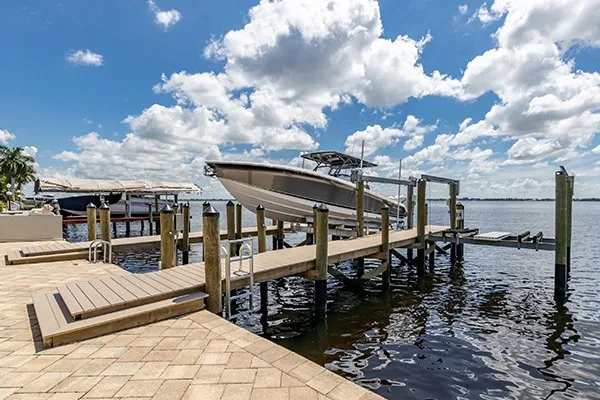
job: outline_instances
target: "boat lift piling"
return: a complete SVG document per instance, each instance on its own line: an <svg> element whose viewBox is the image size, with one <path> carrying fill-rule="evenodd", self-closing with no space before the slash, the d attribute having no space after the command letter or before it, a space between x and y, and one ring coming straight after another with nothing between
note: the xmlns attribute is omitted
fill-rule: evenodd
<svg viewBox="0 0 600 400"><path fill-rule="evenodd" d="M263 253L267 251L266 246L266 238L265 215L265 210L263 206L259 204L256 209L257 236L258 248L258 253ZM259 284L260 288L260 307L263 313L266 313L268 304L268 282L264 281Z"/></svg>
<svg viewBox="0 0 600 400"><path fill-rule="evenodd" d="M99 210L100 216L100 220L101 240L107 242L111 242L110 227L110 207L105 203L100 206Z"/></svg>
<svg viewBox="0 0 600 400"><path fill-rule="evenodd" d="M182 207L183 221L181 250L182 248L182 264L189 264L189 254L190 246L189 235L191 227L191 223L190 204L186 202Z"/></svg>
<svg viewBox="0 0 600 400"><path fill-rule="evenodd" d="M176 238L174 226L174 211L167 203L161 211L160 215L161 235L161 247L160 245L161 252L160 269L165 269L175 267L175 260L176 252L175 250Z"/></svg>
<svg viewBox="0 0 600 400"><path fill-rule="evenodd" d="M87 225L87 233L88 241L95 241L97 238L97 228L96 224L97 216L96 217L97 211L96 206L92 203L88 204L86 209Z"/></svg>

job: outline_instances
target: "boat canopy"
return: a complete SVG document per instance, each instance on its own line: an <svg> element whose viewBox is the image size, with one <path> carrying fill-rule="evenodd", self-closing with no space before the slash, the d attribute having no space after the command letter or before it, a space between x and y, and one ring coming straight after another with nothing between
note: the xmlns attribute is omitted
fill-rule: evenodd
<svg viewBox="0 0 600 400"><path fill-rule="evenodd" d="M201 189L196 185L192 183L181 183L161 181L131 180L107 180L64 178L40 178L35 183L35 192L58 192L81 193L124 193L141 195L148 194L160 195L161 194L173 194L201 192Z"/></svg>
<svg viewBox="0 0 600 400"><path fill-rule="evenodd" d="M336 176L340 175L341 170L358 168L376 167L377 165L375 164L350 155L335 151L321 151L317 152L314 152L302 154L301 157L303 158L317 163L314 169L315 171L321 168L326 167L330 168L329 173L331 175Z"/></svg>

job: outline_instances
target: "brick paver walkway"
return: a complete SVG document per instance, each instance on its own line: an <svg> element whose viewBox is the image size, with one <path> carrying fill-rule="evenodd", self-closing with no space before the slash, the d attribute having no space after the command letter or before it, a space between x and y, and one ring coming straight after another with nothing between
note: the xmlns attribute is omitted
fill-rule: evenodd
<svg viewBox="0 0 600 400"><path fill-rule="evenodd" d="M109 274L127 274L122 268L109 264L91 264L81 261L73 261L31 265L7 266L0 260L0 399L63 399L96 398L175 399L240 399L329 399L352 400L380 399L381 397L290 351L206 311L199 312L74 344L43 350L31 301L31 292L73 281L86 280ZM4 252L12 246L3 243L0 247L0 258L4 258Z"/></svg>

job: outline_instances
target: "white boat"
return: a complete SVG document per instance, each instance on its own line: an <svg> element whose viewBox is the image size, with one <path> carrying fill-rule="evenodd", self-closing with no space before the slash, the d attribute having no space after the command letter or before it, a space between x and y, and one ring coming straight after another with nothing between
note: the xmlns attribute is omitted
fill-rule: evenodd
<svg viewBox="0 0 600 400"><path fill-rule="evenodd" d="M342 225L355 226L357 221L356 208L356 185L342 178L349 169L372 167L376 165L345 154L333 151L318 152L303 154L302 157L317 163L314 170L278 165L249 162L223 161L207 161L205 173L210 176L216 176L227 190L245 207L254 211L259 204L265 208L265 217L280 221L295 222L313 222L313 206L317 203L323 203L328 207L330 223L334 225ZM364 203L366 224L375 226L379 224L381 207L386 203L390 208L390 216L397 216L397 205L394 201L367 189L365 193ZM399 205L401 218L406 214L404 207ZM321 168L329 169L327 174L318 172Z"/></svg>

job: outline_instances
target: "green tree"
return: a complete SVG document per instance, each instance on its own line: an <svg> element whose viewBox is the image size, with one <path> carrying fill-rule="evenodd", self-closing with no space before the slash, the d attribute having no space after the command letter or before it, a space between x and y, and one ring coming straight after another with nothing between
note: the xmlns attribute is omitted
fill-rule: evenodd
<svg viewBox="0 0 600 400"><path fill-rule="evenodd" d="M21 189L24 184L35 181L35 162L34 158L24 152L23 148L19 147L10 148L5 146L0 146L0 176L4 177L4 178L8 184L13 178L16 188L12 188L13 194L15 189Z"/></svg>

